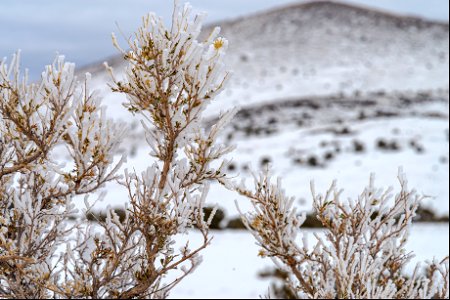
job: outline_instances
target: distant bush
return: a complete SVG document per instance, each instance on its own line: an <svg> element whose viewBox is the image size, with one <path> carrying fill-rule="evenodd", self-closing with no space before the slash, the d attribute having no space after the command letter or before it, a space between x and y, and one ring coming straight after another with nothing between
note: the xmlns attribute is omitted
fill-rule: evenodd
<svg viewBox="0 0 450 300"><path fill-rule="evenodd" d="M270 163L271 165L272 159L269 157L262 157L260 160L260 166L264 168L265 167L267 167Z"/></svg>
<svg viewBox="0 0 450 300"><path fill-rule="evenodd" d="M238 230L242 230L247 229L243 222L242 223L242 219L240 217L238 218L234 218L228 221L228 222L225 228L228 229Z"/></svg>
<svg viewBox="0 0 450 300"><path fill-rule="evenodd" d="M317 167L321 166L321 164L318 157L314 155L312 155L307 158L307 165L311 167Z"/></svg>
<svg viewBox="0 0 450 300"><path fill-rule="evenodd" d="M393 140L387 140L383 138L381 138L377 140L376 143L377 148L386 151L394 151L392 152L398 151L402 148L401 147L398 142L399 141Z"/></svg>
<svg viewBox="0 0 450 300"><path fill-rule="evenodd" d="M361 141L357 140L353 140L353 148L354 152L359 153L361 153L365 151L366 149L365 144Z"/></svg>

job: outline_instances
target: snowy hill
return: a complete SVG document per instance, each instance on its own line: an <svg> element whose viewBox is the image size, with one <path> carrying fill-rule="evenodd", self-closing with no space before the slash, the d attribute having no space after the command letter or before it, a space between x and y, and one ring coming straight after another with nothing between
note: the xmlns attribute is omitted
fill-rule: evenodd
<svg viewBox="0 0 450 300"><path fill-rule="evenodd" d="M231 43L227 60L234 75L226 91L211 108L214 113L233 105L243 106L261 102L311 95L326 95L336 93L348 93L374 91L448 89L449 76L448 72L449 52L449 23L432 22L418 18L395 15L375 10L329 1L316 1L277 9L235 20L221 23L222 33ZM109 58L110 63L121 69L120 57ZM104 68L99 64L86 68L104 74ZM207 33L215 24L205 29Z"/></svg>
<svg viewBox="0 0 450 300"><path fill-rule="evenodd" d="M396 16L372 10L331 2L319 1L280 9L223 24L223 35L230 40L230 66L235 72L235 77L226 95L236 103L256 102L286 97L295 97L301 95L321 95L339 92L352 93L356 91L395 90L448 88L449 30L448 24L428 22L417 18Z"/></svg>

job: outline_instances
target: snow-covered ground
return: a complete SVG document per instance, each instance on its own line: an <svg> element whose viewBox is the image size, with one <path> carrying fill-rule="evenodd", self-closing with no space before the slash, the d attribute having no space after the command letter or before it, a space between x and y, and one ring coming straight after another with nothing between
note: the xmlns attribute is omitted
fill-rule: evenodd
<svg viewBox="0 0 450 300"><path fill-rule="evenodd" d="M325 191L333 181L337 179L339 187L345 190L344 196L356 198L368 182L370 174L376 174L376 183L381 187L398 186L396 178L399 166L403 168L411 186L424 196L423 204L441 216L449 214L449 150L448 97L446 101L435 101L394 109L403 112L387 117L367 114L364 120L352 120L349 115L342 123L329 121L337 117L324 108L310 111L312 123L308 124L306 118L300 125L295 122L295 113L291 108L289 114L283 115L283 111L259 111L246 115L246 121L253 120L241 128L240 124L245 121L238 115L222 138L227 142L236 145L236 150L227 157L233 162L229 172L230 177L251 179L251 171L260 171L268 161L274 174L281 177L288 194L295 196L304 210L311 210L310 182L314 181L318 191ZM149 149L137 127L127 140L123 149L133 149L124 168L132 168L139 172L145 170L153 159L148 155ZM238 198L240 207L247 209L249 202L219 185L212 185L209 197L209 203L223 208L229 216L237 216L234 200ZM127 200L126 190L117 184L111 183L107 186L108 194L104 202L99 204L99 208L108 205L121 208ZM277 118L276 124L267 124L266 119ZM299 108L300 113L304 112L305 108ZM327 116L320 121L322 115ZM346 115L339 113L341 117Z"/></svg>

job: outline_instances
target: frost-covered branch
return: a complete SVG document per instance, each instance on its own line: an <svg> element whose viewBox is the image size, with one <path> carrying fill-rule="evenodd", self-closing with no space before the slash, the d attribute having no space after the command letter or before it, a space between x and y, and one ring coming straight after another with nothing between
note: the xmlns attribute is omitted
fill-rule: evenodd
<svg viewBox="0 0 450 300"><path fill-rule="evenodd" d="M151 152L153 162L142 174L126 171L125 178L121 183L128 191L129 201L123 221L111 210L105 222L100 222L100 234L87 232L80 235L73 251L67 252L65 259L71 262L77 272L67 269L63 275L74 279L70 287L78 297L111 298L157 298L166 297L172 288L197 267L201 260L200 252L209 245L212 239L208 229L212 218L205 220L204 209L210 181L224 180L226 163L222 157L233 149L217 142L219 133L234 115L234 111L223 114L211 128L205 128L202 113L206 107L223 88L228 75L224 67L223 59L228 41L218 37L219 29L215 29L205 41L198 41L203 15L191 16L191 6L180 7L176 2L171 28L166 28L162 20L151 13L143 18L143 23L133 38L129 40L129 51L122 50L114 36L112 40L128 63L124 80L115 79L112 68L108 68L114 80L113 91L127 94L128 101L125 105L131 113L142 115L142 123ZM204 238L198 246L188 243L180 248L175 242L175 236L188 234L192 228L197 228ZM84 281L85 286L79 286L74 283ZM170 272L173 281L168 281L167 276Z"/></svg>
<svg viewBox="0 0 450 300"><path fill-rule="evenodd" d="M65 63L62 57L58 57L52 66L47 67L39 84L28 84L26 76L22 81L19 71L19 57L15 56L10 66L3 62L0 67L0 208L0 297L29 298L165 298L171 289L196 268L201 260L200 252L210 244L209 226L213 216L205 220L204 209L210 181L225 180L224 169L227 163L221 158L233 149L216 142L219 133L234 115L234 111L223 114L212 128L205 128L201 113L223 88L228 76L223 61L228 42L219 36L217 27L205 41L198 41L203 15L191 16L191 6L185 5L183 9L176 2L171 28L166 28L162 20L151 13L146 16L134 39L129 41L130 51L122 51L113 37L113 42L129 63L124 81L114 80L113 91L125 93L129 101L125 106L132 112L143 116L143 124L153 160L148 169L140 174L126 172L122 184L129 196L126 212L122 219L110 209L108 217L98 225L90 224L74 225L68 219L76 213L72 201L74 196L84 195L88 215L93 206L88 200L88 196L109 181L118 179L116 174L124 159L113 165L114 156L125 131L107 120L98 97L89 91L89 74L83 84L79 84L74 78L74 65ZM191 228L197 228L203 236L203 241L192 248L189 242L178 249L174 239L178 235L187 234ZM64 166L55 159L57 151L64 151L71 160ZM174 273L172 282L167 279L168 272Z"/></svg>
<svg viewBox="0 0 450 300"><path fill-rule="evenodd" d="M33 84L28 84L27 73L22 77L19 66L20 62L19 54L16 54L9 66L4 60L0 66L0 252L0 298L44 298L49 296L49 287L62 281L57 272L64 265L59 258L58 249L69 241L70 235L79 227L68 222L69 216L76 214L73 202L75 195L88 195L100 188L106 183L117 178L116 173L122 161L114 163L114 155L124 132L119 127L105 119L104 110L100 105L100 100L89 88L90 75L87 75L83 83L79 83L74 76L74 64L66 63L62 56L57 57L52 65L48 66L42 74L40 82ZM58 159L62 152L69 154L70 161Z"/></svg>
<svg viewBox="0 0 450 300"><path fill-rule="evenodd" d="M245 224L255 237L261 249L259 256L272 258L278 267L289 273L289 288L300 298L363 298L367 299L394 298L408 299L413 298L448 298L448 257L440 261L426 262L426 268L417 267L413 274L405 274L405 267L414 255L405 249L411 224L421 199L414 190L408 189L407 182L401 170L399 174L400 190L395 196L391 188L386 190L375 188L373 178L356 200L342 201L335 184L323 195L318 195L312 185L314 206L318 219L325 228L324 235L316 234L316 244L309 248L305 235L301 241L298 237L305 217L297 213L293 204L293 198L287 197L279 182L273 183L267 172L256 178L254 191L238 186L233 188L252 202L254 210L241 215Z"/></svg>

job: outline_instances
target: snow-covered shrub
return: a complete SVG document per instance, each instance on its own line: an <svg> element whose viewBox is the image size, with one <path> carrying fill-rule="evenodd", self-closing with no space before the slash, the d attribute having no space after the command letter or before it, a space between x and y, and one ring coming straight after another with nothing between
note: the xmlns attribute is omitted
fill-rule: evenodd
<svg viewBox="0 0 450 300"><path fill-rule="evenodd" d="M227 46L227 40L218 37L219 28L214 29L205 41L199 41L203 15L191 16L191 8L188 4L183 7L176 4L171 27L167 29L162 20L151 13L146 16L134 39L129 40L129 50L123 50L113 35L113 42L128 63L123 81L116 79L110 67L114 82L113 91L126 94L128 101L125 105L131 113L140 115L154 163L140 175L127 170L123 184L129 192L130 201L125 222L120 223L114 214L102 225L105 233L99 241L107 253L99 258L97 270L94 274L87 272L90 276L97 276L103 287L98 296L127 298L142 297L148 298L165 297L171 289L198 266L201 258L199 253L210 244L209 226L214 218L214 210L205 218L205 201L208 193L210 181L225 180L226 161L220 159L233 149L216 142L219 133L233 116L234 111L223 114L212 127L205 129L202 114L208 104L223 88L228 76L224 66L223 59ZM199 229L203 236L202 244L196 245L188 242L180 248L175 244L174 237L194 227ZM171 281L162 281L171 270Z"/></svg>
<svg viewBox="0 0 450 300"><path fill-rule="evenodd" d="M228 42L219 36L218 27L203 41L198 41L203 15L191 16L191 8L187 5L182 8L176 3L171 28L166 28L162 20L152 14L147 15L134 38L129 40L129 50L123 50L113 36L113 42L128 63L124 79L116 79L109 67L114 82L113 91L127 94L126 106L131 113L140 115L150 151L152 164L140 174L127 170L121 179L117 173L125 159L114 159L119 143L125 133L122 127L107 120L99 98L89 90L89 74L81 84L76 81L73 64L65 63L61 56L45 69L39 84L28 84L26 75L22 78L19 71L19 56L15 56L9 67L4 60L0 66L0 241L0 298L166 298L174 286L194 271L201 261L200 253L211 243L209 228L215 214L213 209L205 219L205 202L211 181L217 181L249 198L256 210L243 216L244 223L253 233L261 247L260 256L269 257L288 274L292 296L308 298L448 298L448 259L428 263L423 274L419 267L411 274L404 274L404 266L412 257L405 249L408 230L420 199L414 192L408 190L405 179L400 175L401 190L391 205L391 191L376 190L372 182L355 202L340 201L335 185L323 196L314 194L314 203L318 218L326 230L325 237L319 236L313 249L297 239L305 217L297 213L293 199L286 196L279 183L273 184L266 173L256 180L255 191L233 186L227 179L224 172L228 166L222 157L233 149L217 142L217 136L234 115L234 110L224 114L210 127L205 129L202 114L208 104L224 87L228 74L224 68L223 59ZM79 195L84 198L88 216L93 209L92 194L111 180L118 180L128 192L128 199L123 199L126 209L120 214L111 209L97 223L89 222L82 215L77 218L73 203ZM191 228L197 228L204 238L199 244L176 245L175 236L188 235ZM62 152L71 158L60 160Z"/></svg>
<svg viewBox="0 0 450 300"><path fill-rule="evenodd" d="M151 155L148 169L140 174L129 171L120 179L115 175L123 160L113 165L115 151L124 133L122 129L106 120L98 98L89 92L89 75L83 84L76 83L73 64L66 64L61 57L43 73L41 83L28 85L26 78L20 80L18 56L9 67L2 61L0 72L0 241L0 298L165 298L171 289L196 268L201 260L200 252L212 242L208 227L215 216L213 210L206 219L204 211L210 181L224 181L227 164L221 157L233 149L215 142L221 130L234 115L234 111L223 114L213 126L204 129L201 115L205 108L224 87L228 74L224 68L223 58L227 47L227 41L219 36L218 27L203 41L198 40L203 18L202 14L192 18L190 5L181 7L176 3L171 28L166 28L162 20L151 13L146 16L134 39L129 40L129 51L122 50L113 36L113 42L128 63L124 80L116 80L110 67L114 82L113 91L124 93L129 97L126 106L132 113L141 115ZM88 216L93 206L87 197L107 182L117 179L128 192L129 199L123 199L127 209L121 217L111 208L104 219L94 223L80 217L73 223L75 212L73 201L75 196L84 194ZM204 235L200 245L189 243L176 245L174 236L186 234L190 228L196 228ZM55 153L65 148L72 160L64 166L56 158Z"/></svg>
<svg viewBox="0 0 450 300"><path fill-rule="evenodd" d="M106 183L115 179L121 161L114 163L113 157L123 134L122 129L106 120L98 97L89 90L89 74L81 84L74 78L74 64L65 63L63 57L57 57L52 65L48 66L42 74L40 82L33 84L27 83L27 73L22 77L19 67L19 54L16 54L9 66L4 60L0 65L0 298L41 298L61 293L51 291L62 282L61 267L69 267L59 250L69 241L71 233L80 226L67 223L68 218L76 213L73 202L75 196L88 195L100 188ZM59 160L55 153L64 151L70 160Z"/></svg>
<svg viewBox="0 0 450 300"><path fill-rule="evenodd" d="M234 188L241 194L251 200L254 210L245 214L241 213L244 223L254 236L261 248L259 256L271 258L277 266L288 275L287 283L293 295L298 298L325 298L329 299L342 298L363 298L367 299L394 298L410 299L415 298L449 298L449 259L427 261L422 269L418 265L412 274L405 273L405 267L414 255L405 249L410 227L421 198L414 190L408 189L407 182L401 170L398 176L401 188L395 196L391 188L386 190L375 188L373 178L356 200L340 200L340 192L334 183L324 196L316 194L313 185L312 190L315 210L318 219L324 227L324 235L315 234L317 242L310 247L305 236L301 237L301 228L306 216L297 212L293 198L286 196L279 180L274 184L267 171L255 179L254 192L242 186Z"/></svg>

